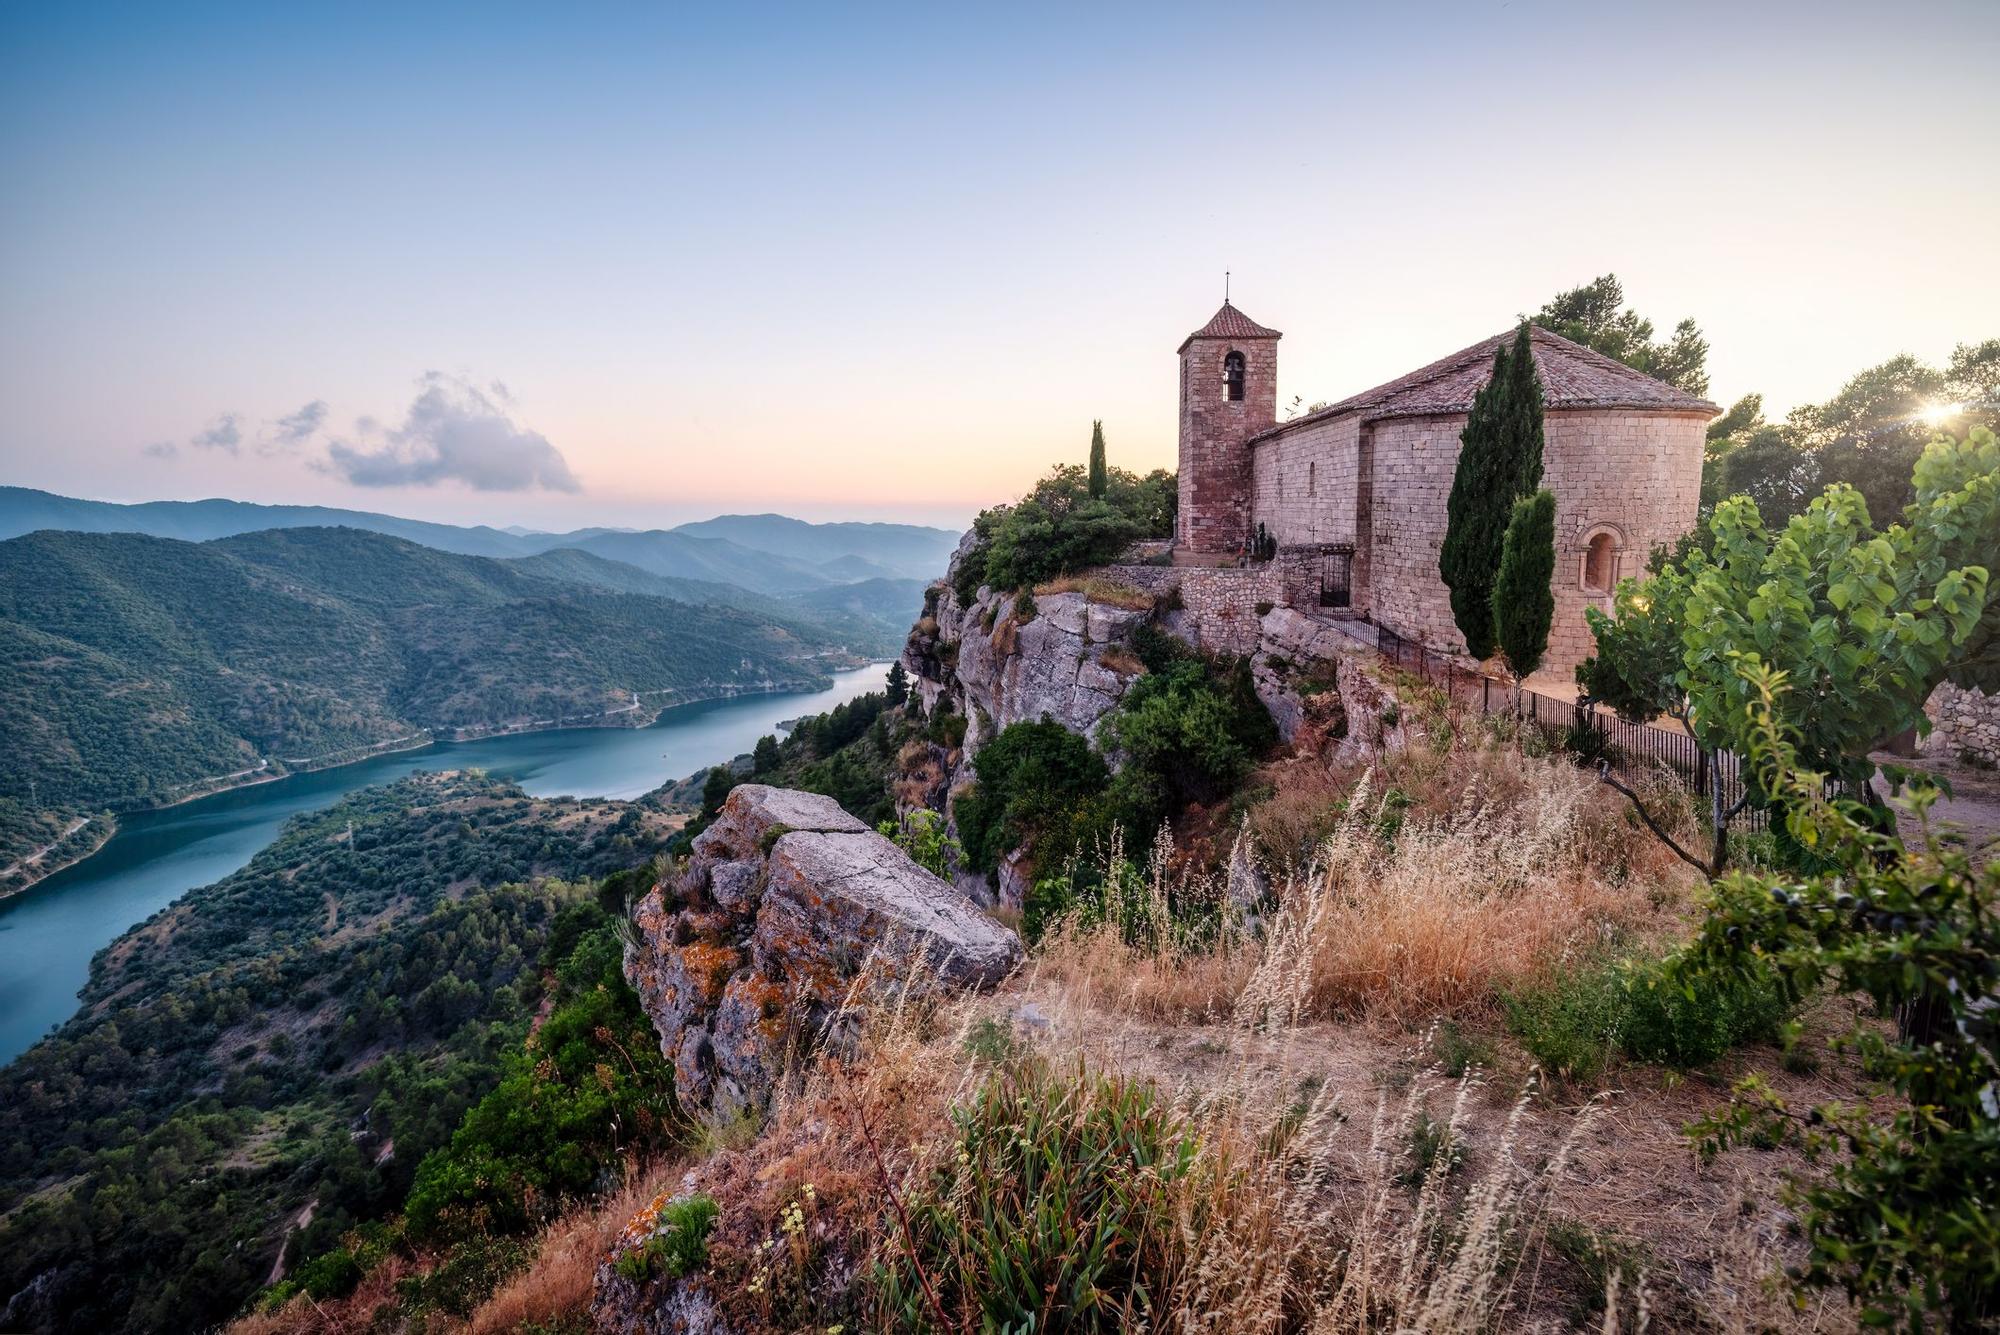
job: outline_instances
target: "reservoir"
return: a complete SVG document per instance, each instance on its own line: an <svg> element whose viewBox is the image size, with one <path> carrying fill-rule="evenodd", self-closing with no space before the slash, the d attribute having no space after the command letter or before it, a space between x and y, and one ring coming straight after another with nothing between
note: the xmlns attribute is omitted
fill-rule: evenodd
<svg viewBox="0 0 2000 1335"><path fill-rule="evenodd" d="M189 890L218 880L241 868L274 838L289 816L327 807L352 790L393 781L418 771L475 768L518 782L530 795L631 798L745 752L782 721L825 711L883 685L886 663L835 674L832 686L823 691L746 696L674 707L645 729L574 729L443 743L216 794L184 805L120 817L119 830L97 854L0 903L0 1064L7 1063L72 1014L94 953Z"/></svg>

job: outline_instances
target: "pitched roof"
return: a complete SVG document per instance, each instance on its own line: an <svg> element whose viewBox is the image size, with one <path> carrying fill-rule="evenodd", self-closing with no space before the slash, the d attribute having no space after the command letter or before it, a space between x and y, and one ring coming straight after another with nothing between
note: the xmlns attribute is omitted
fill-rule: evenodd
<svg viewBox="0 0 2000 1335"><path fill-rule="evenodd" d="M1531 326L1530 343L1548 410L1609 407L1716 414L1719 410L1714 403L1676 388L1591 349L1536 326ZM1427 366L1309 414L1266 430L1252 440L1266 439L1309 422L1358 412L1364 420L1466 412L1490 375L1496 350L1516 337L1512 329L1479 342Z"/></svg>
<svg viewBox="0 0 2000 1335"><path fill-rule="evenodd" d="M1227 300L1206 325L1188 336L1178 351L1184 351L1192 340L1210 338L1239 340L1264 338L1275 339L1283 336L1278 331L1262 326L1249 318Z"/></svg>

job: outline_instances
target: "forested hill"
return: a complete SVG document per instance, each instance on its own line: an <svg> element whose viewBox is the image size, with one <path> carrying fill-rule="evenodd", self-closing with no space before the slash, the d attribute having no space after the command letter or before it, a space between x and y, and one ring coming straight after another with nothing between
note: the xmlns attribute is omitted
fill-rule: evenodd
<svg viewBox="0 0 2000 1335"><path fill-rule="evenodd" d="M387 536L350 529L283 529L196 544L131 534L39 532L0 543L0 795L0 891L18 857L57 838L85 814L178 800L228 779L283 772L431 731L484 730L600 718L641 720L664 703L736 689L811 688L844 662L843 645L808 619L777 620L740 607L700 605L523 570L513 562L445 553Z"/></svg>
<svg viewBox="0 0 2000 1335"><path fill-rule="evenodd" d="M420 1161L449 1138L466 1110L493 1086L550 988L552 963L582 924L611 921L593 903L600 888L567 883L647 868L675 823L636 805L602 800L530 799L512 785L465 774L421 777L356 793L326 811L299 816L241 872L191 893L123 936L96 959L81 1014L0 1072L0 1328L101 1332L205 1329L227 1318L268 1279L289 1228L312 1202L311 1222L292 1239L294 1257L321 1253L357 1221L398 1206Z"/></svg>

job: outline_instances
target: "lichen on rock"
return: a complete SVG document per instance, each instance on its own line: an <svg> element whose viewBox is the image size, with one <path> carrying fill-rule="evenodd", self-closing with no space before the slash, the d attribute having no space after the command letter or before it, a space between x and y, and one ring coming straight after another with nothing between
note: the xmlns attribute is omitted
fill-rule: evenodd
<svg viewBox="0 0 2000 1335"><path fill-rule="evenodd" d="M636 936L624 966L674 1066L681 1101L728 1117L764 1108L787 1066L834 1030L865 963L877 987L976 988L994 985L1017 964L1022 950L1016 934L990 919L957 889L920 867L901 849L821 795L752 784L734 788L715 822L694 841L689 859L642 900L635 913Z"/></svg>

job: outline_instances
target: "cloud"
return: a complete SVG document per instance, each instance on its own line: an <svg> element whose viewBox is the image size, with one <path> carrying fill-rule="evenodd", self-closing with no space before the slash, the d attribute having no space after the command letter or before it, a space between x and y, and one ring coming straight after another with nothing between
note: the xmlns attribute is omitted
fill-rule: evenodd
<svg viewBox="0 0 2000 1335"><path fill-rule="evenodd" d="M269 424L272 429L265 439L261 448L266 452L288 450L304 444L320 431L329 413L328 405L322 400L315 400Z"/></svg>
<svg viewBox="0 0 2000 1335"><path fill-rule="evenodd" d="M210 427L190 438L189 444L202 449L221 449L233 454L238 452L242 439L239 413L224 413Z"/></svg>
<svg viewBox="0 0 2000 1335"><path fill-rule="evenodd" d="M518 426L506 410L507 402L463 379L432 371L421 378L419 392L400 427L383 430L365 421L357 427L382 443L370 446L341 440L330 441L326 467L353 485L367 487L408 485L431 486L453 480L477 490L514 491L538 488L571 493L581 489L562 454L541 434Z"/></svg>
<svg viewBox="0 0 2000 1335"><path fill-rule="evenodd" d="M149 457L172 460L179 455L179 447L172 441L159 441L144 447L143 454Z"/></svg>

